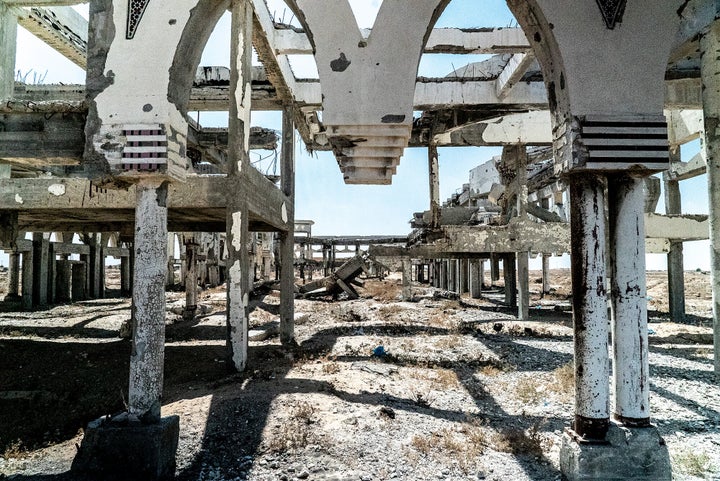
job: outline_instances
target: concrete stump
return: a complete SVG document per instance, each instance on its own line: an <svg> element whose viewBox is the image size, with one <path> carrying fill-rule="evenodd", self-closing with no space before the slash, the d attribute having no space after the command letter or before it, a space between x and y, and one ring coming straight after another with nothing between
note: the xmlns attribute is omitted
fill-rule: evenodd
<svg viewBox="0 0 720 481"><path fill-rule="evenodd" d="M652 481L670 481L672 477L670 459L667 446L655 427L636 428L620 427L611 422L605 443L587 443L579 441L577 437L567 432L563 434L560 456L561 470L569 481L611 481L615 480Z"/></svg>
<svg viewBox="0 0 720 481"><path fill-rule="evenodd" d="M138 480L149 481L163 481L175 479L176 453L179 437L179 415L162 418L159 423L143 424L135 418L124 413L112 419L101 418L89 423L80 447L72 465L72 472L104 481Z"/></svg>

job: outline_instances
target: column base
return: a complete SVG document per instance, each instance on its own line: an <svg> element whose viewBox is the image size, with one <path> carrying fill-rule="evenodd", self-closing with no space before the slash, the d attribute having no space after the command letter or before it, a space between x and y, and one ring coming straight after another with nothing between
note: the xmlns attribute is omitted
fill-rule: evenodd
<svg viewBox="0 0 720 481"><path fill-rule="evenodd" d="M584 443L578 439L571 430L567 430L563 435L560 453L560 465L562 473L571 481L596 481L624 480L647 481L671 481L672 475L669 453L664 440L654 426L639 428L630 428L611 423L605 443Z"/></svg>
<svg viewBox="0 0 720 481"><path fill-rule="evenodd" d="M189 306L185 307L182 313L183 321L190 321L194 320L197 310L197 306Z"/></svg>
<svg viewBox="0 0 720 481"><path fill-rule="evenodd" d="M80 447L72 465L73 472L109 481L114 480L140 479L148 481L164 481L175 479L176 453L179 437L179 415L162 418L158 424L142 424L138 419L134 422L124 413L110 420L101 418L89 423Z"/></svg>

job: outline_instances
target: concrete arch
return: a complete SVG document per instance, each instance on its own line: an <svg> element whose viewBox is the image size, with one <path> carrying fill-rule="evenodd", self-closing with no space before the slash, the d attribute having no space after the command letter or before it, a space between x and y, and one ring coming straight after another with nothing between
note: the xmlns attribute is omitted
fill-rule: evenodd
<svg viewBox="0 0 720 481"><path fill-rule="evenodd" d="M200 0L192 10L190 17L184 28L176 49L169 75L168 92L168 99L183 115L187 114L191 88L195 77L195 73L200 61L205 46L217 23L230 6L230 0Z"/></svg>

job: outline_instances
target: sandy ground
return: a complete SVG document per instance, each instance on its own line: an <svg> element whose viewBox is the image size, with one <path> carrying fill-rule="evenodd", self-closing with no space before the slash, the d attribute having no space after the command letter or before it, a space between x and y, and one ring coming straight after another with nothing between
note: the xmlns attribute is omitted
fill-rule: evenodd
<svg viewBox="0 0 720 481"><path fill-rule="evenodd" d="M169 293L163 414L182 416L177 473L178 480L333 480L430 479L561 480L558 461L561 434L573 415L572 334L569 306L569 272L557 269L552 275L553 295L539 298L539 272L530 273L533 296L531 322L517 322L512 312L501 305L499 289L487 291L485 299L433 299L433 289L415 286L416 302L399 302L400 279L368 280L358 301L296 300L296 332L299 348L291 352L282 349L276 336L250 343L249 370L240 374L230 371L224 345L224 292L222 288L202 292L200 316L186 323L177 314L183 303L183 293ZM43 312L25 313L6 303L0 317L0 480L76 480L68 471L86 422L97 417L123 410L126 397L130 342L117 336L129 316L129 299L114 298L57 306ZM648 279L651 378L653 421L668 442L675 479L720 479L720 388L712 372L711 300L708 274L686 272L688 320L674 323L667 314L665 272L649 272ZM254 330L272 332L277 320L279 298L272 292L259 295L252 302L251 324ZM110 270L107 287L116 289L118 272ZM4 295L6 273L0 273L0 298ZM387 354L381 358L371 355L379 345Z"/></svg>

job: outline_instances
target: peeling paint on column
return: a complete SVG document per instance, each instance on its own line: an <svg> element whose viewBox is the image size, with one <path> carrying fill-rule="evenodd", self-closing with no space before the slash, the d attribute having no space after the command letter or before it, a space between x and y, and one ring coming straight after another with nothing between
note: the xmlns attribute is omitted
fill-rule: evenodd
<svg viewBox="0 0 720 481"><path fill-rule="evenodd" d="M242 221L242 212L232 212L232 218L233 224L238 227L237 232L233 232L232 241L232 245L235 250L238 251L243 248L241 236L239 227Z"/></svg>
<svg viewBox="0 0 720 481"><path fill-rule="evenodd" d="M610 230L610 252L613 275L612 282L612 303L614 315L612 326L614 373L614 416L618 421L631 426L649 426L649 374L647 312L645 269L644 208L644 181L626 176L610 178L608 182Z"/></svg>
<svg viewBox="0 0 720 481"><path fill-rule="evenodd" d="M65 194L66 189L64 184L53 184L48 187L48 192L53 195L56 196L61 196Z"/></svg>
<svg viewBox="0 0 720 481"><path fill-rule="evenodd" d="M138 416L146 422L157 422L160 417L163 377L165 329L165 283L167 276L167 208L163 205L167 190L167 183L149 185L143 184L137 185L136 225L134 243L135 254L133 296L133 346L130 364L130 373L128 405L129 412Z"/></svg>
<svg viewBox="0 0 720 481"><path fill-rule="evenodd" d="M15 202L21 204L23 204L23 199L19 194L15 194Z"/></svg>
<svg viewBox="0 0 720 481"><path fill-rule="evenodd" d="M605 208L604 183L598 175L586 175L570 177L571 209L571 248L573 303L573 317L575 341L575 372L576 376L575 395L576 400L574 429L578 435L591 439L604 439L609 423L608 321L607 312L607 299L605 289L606 270L605 257Z"/></svg>

